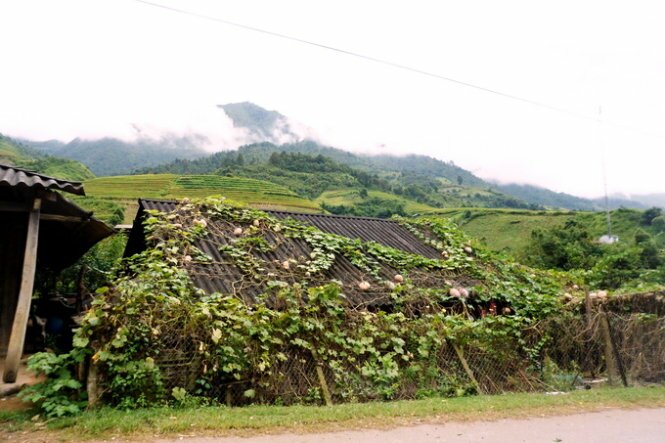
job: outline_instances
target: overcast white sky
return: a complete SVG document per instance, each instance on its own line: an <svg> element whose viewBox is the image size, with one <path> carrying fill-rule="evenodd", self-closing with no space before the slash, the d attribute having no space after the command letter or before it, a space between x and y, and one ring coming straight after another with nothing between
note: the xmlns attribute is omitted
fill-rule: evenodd
<svg viewBox="0 0 665 443"><path fill-rule="evenodd" d="M586 197L603 194L601 152L604 147L611 192L640 193L665 191L665 6L659 1L537 1L430 1L152 0L166 5L261 28L395 62L594 117L600 104L606 120L640 130L626 130L606 122L599 131L595 121L548 110L485 92L317 48L149 6L133 0L1 0L0 5L0 133L36 139L113 136L130 137L133 124L175 132L202 132L214 139L228 140L230 128L214 105L245 100L278 111L315 129L323 142L353 151L427 154L445 160L451 160L485 178L531 183Z"/></svg>

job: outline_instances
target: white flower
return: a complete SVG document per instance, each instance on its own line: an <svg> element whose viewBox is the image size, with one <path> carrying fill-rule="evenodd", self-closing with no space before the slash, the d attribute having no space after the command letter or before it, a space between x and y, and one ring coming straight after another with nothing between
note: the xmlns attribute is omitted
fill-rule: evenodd
<svg viewBox="0 0 665 443"><path fill-rule="evenodd" d="M393 280L397 283L402 283L404 281L404 277L402 275L398 274L396 274L393 278Z"/></svg>
<svg viewBox="0 0 665 443"><path fill-rule="evenodd" d="M260 221L257 219L256 218L253 222L253 226L258 227L260 226Z"/></svg>
<svg viewBox="0 0 665 443"><path fill-rule="evenodd" d="M366 290L370 289L371 286L369 282L365 281L360 281L358 284L358 286L360 289L365 291Z"/></svg>
<svg viewBox="0 0 665 443"><path fill-rule="evenodd" d="M286 260L282 262L281 265L283 269L288 270L290 269L290 262L287 260Z"/></svg>
<svg viewBox="0 0 665 443"><path fill-rule="evenodd" d="M239 236L242 235L243 231L242 228L238 227L234 229L233 233L235 236Z"/></svg>
<svg viewBox="0 0 665 443"><path fill-rule="evenodd" d="M473 253L473 249L469 246L465 246L464 249L465 252L469 254L472 254Z"/></svg>
<svg viewBox="0 0 665 443"><path fill-rule="evenodd" d="M463 287L459 288L459 290L461 297L468 298L469 294L469 292L466 288Z"/></svg>
<svg viewBox="0 0 665 443"><path fill-rule="evenodd" d="M456 288L450 288L449 293L449 294L451 297L460 298L461 296L461 295L460 291Z"/></svg>

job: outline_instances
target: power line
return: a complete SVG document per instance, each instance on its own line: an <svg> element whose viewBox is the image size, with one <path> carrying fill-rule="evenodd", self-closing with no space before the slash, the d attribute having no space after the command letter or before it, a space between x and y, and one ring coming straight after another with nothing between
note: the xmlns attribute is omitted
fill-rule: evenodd
<svg viewBox="0 0 665 443"><path fill-rule="evenodd" d="M596 121L597 117L592 116L527 98L504 92L428 71L391 61L332 46L319 43L301 38L256 27L208 15L145 0L133 0L137 2L146 5L193 17L223 24L241 29L266 35L315 47L362 59L387 66L411 72L485 92L509 99L557 112L574 116L579 118ZM604 124L654 137L665 138L663 134L650 133L641 129L605 120Z"/></svg>
<svg viewBox="0 0 665 443"><path fill-rule="evenodd" d="M207 15L144 0L135 0L136 2L195 17L224 24L242 29L251 31L324 49L404 70L439 79L454 83L463 86L498 95L503 97L560 112L581 116L587 118L592 118L587 116L541 102L488 88L435 73L412 67L388 60L362 54L348 50L335 47L288 35L259 28Z"/></svg>

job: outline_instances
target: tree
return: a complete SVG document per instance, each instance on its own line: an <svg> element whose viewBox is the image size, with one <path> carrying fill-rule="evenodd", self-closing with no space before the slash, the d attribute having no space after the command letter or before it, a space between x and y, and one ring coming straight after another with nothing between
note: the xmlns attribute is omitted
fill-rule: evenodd
<svg viewBox="0 0 665 443"><path fill-rule="evenodd" d="M665 215L661 215L652 219L651 224L657 233L664 232L665 232Z"/></svg>
<svg viewBox="0 0 665 443"><path fill-rule="evenodd" d="M461 175L457 175L457 182L459 186L460 184L460 187L463 183L463 177Z"/></svg>
<svg viewBox="0 0 665 443"><path fill-rule="evenodd" d="M655 218L661 216L662 214L662 209L657 207L652 207L644 212L642 216L642 224L648 226L650 226Z"/></svg>

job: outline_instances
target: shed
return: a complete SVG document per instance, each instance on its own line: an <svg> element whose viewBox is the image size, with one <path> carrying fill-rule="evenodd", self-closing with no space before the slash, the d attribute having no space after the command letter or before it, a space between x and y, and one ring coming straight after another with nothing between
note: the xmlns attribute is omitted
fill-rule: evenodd
<svg viewBox="0 0 665 443"><path fill-rule="evenodd" d="M0 164L0 356L6 356L3 381L10 384L16 379L18 366L23 349L25 333L30 309L36 268L41 267L60 270L71 265L95 244L114 233L113 229L92 216L92 212L86 211L62 196L60 192L84 196L84 191L82 183L53 178L24 169Z"/></svg>
<svg viewBox="0 0 665 443"><path fill-rule="evenodd" d="M374 242L410 253L432 259L442 258L440 252L420 239L397 221L376 218L276 211L263 211L274 217L281 219L291 218L315 227L321 231L367 242ZM265 289L262 285L247 279L241 270L226 261L220 250L233 236L233 228L222 221L208 220L210 235L196 241L196 247L212 259L210 264L191 266L188 271L193 283L208 293L220 292L235 295L250 303ZM357 283L366 279L366 274L341 254L336 256L334 265L321 279L339 281L343 283L346 297L352 305L380 305L385 303L391 291L373 284L372 290L359 289ZM267 265L266 273L272 268L279 268L280 263L293 257L309 257L312 250L306 242L271 232L266 234L269 242L279 246L268 252L256 252L257 258ZM178 208L178 201L139 199L139 207L125 251L125 256L130 256L147 248L143 222L148 211L154 210L168 214ZM413 271L411 278L423 286L444 286L445 277L439 273ZM384 265L381 269L381 277L390 282L398 271Z"/></svg>

